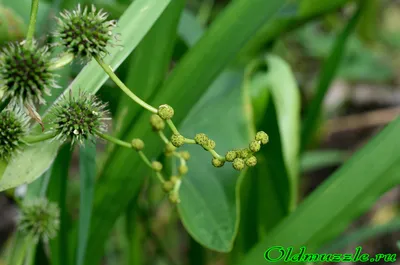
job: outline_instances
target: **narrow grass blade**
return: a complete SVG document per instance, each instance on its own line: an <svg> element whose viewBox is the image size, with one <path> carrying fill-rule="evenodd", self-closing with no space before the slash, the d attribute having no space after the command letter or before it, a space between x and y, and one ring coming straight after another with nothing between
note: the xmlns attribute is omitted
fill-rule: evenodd
<svg viewBox="0 0 400 265"><path fill-rule="evenodd" d="M355 28L365 5L364 2L360 2L359 7L337 39L333 47L330 55L327 59L323 66L322 72L321 72L318 85L316 89L315 95L308 109L303 125L301 137L301 150L305 150L313 137L316 129L323 101L328 90L334 78L339 66L344 53L347 41L349 37Z"/></svg>
<svg viewBox="0 0 400 265"><path fill-rule="evenodd" d="M79 163L80 171L79 169L80 181L80 197L79 220L78 238L77 251L77 256L76 265L83 265L87 247L89 231L90 231L90 225L92 214L92 205L94 194L94 190L96 171L96 147L95 143L86 140L84 146L80 147L79 154Z"/></svg>
<svg viewBox="0 0 400 265"><path fill-rule="evenodd" d="M309 252L315 251L330 240L344 231L353 220L369 209L380 196L391 188L400 184L400 177L398 173L400 169L400 143L397 139L400 129L400 117L389 125L377 136L358 152L315 191L289 216L284 220L267 236L258 244L252 250L239 264L244 265L263 264L264 260L263 253L270 247L277 245L295 247L306 246ZM274 264L286 264L283 260Z"/></svg>

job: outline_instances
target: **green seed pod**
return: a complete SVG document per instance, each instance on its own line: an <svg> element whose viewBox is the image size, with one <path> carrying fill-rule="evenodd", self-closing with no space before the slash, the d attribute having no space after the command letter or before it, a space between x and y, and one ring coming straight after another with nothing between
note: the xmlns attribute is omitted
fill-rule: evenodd
<svg viewBox="0 0 400 265"><path fill-rule="evenodd" d="M181 150L180 155L184 160L188 161L190 158L190 153L187 151L182 151Z"/></svg>
<svg viewBox="0 0 400 265"><path fill-rule="evenodd" d="M150 123L154 131L160 131L164 130L165 126L165 122L164 121L159 115L155 114L152 114L150 118Z"/></svg>
<svg viewBox="0 0 400 265"><path fill-rule="evenodd" d="M246 159L246 165L250 167L254 167L257 163L257 158L254 156L252 156Z"/></svg>
<svg viewBox="0 0 400 265"><path fill-rule="evenodd" d="M90 94L80 93L79 96L75 97L70 93L68 99L66 96L51 109L52 123L52 129L58 134L56 138L62 141L71 140L73 145L76 141L82 145L84 140L96 138L96 131L101 132L105 132L107 127L105 121L110 119L108 111L106 110L107 104L104 104L98 100L95 96Z"/></svg>
<svg viewBox="0 0 400 265"><path fill-rule="evenodd" d="M132 147L137 151L141 151L144 147L145 146L144 142L140 139L133 139L131 142Z"/></svg>
<svg viewBox="0 0 400 265"><path fill-rule="evenodd" d="M237 151L237 156L244 159L248 157L250 153L250 150L246 148L245 149L241 149Z"/></svg>
<svg viewBox="0 0 400 265"><path fill-rule="evenodd" d="M160 172L163 168L163 166L160 162L156 161L153 161L152 164L153 171L154 169L156 172Z"/></svg>
<svg viewBox="0 0 400 265"><path fill-rule="evenodd" d="M224 166L225 162L217 158L213 158L212 161L212 165L217 168Z"/></svg>
<svg viewBox="0 0 400 265"><path fill-rule="evenodd" d="M168 193L173 190L174 186L174 183L170 181L165 181L163 184L163 191L167 193Z"/></svg>
<svg viewBox="0 0 400 265"><path fill-rule="evenodd" d="M240 158L236 158L236 160L235 158L232 164L233 168L239 171L244 169L245 165L245 161L244 160Z"/></svg>
<svg viewBox="0 0 400 265"><path fill-rule="evenodd" d="M55 79L56 75L49 70L51 63L51 55L47 47L39 48L34 40L28 44L24 42L10 44L3 49L0 54L0 87L3 87L4 93L3 100L10 99L22 106L26 103L30 104L32 106L37 103L44 104L45 102L44 96L50 94L52 88L58 88Z"/></svg>
<svg viewBox="0 0 400 265"><path fill-rule="evenodd" d="M177 204L180 203L179 195L175 192L171 192L169 195L169 199L171 203Z"/></svg>
<svg viewBox="0 0 400 265"><path fill-rule="evenodd" d="M172 134L171 141L172 145L176 146L174 147L179 147L183 146L185 142L184 143L185 138L181 135L174 134L173 136Z"/></svg>
<svg viewBox="0 0 400 265"><path fill-rule="evenodd" d="M176 147L170 142L168 142L165 147L165 155L169 156L173 155L174 151L175 153Z"/></svg>
<svg viewBox="0 0 400 265"><path fill-rule="evenodd" d="M180 181L180 177L178 176L171 176L170 181L175 185Z"/></svg>
<svg viewBox="0 0 400 265"><path fill-rule="evenodd" d="M40 239L47 241L47 240L55 237L59 228L59 209L57 205L48 201L43 198L36 199L25 201L21 209L21 214L18 220L18 229L24 234L32 237L36 242Z"/></svg>
<svg viewBox="0 0 400 265"><path fill-rule="evenodd" d="M23 144L22 138L26 135L28 119L24 113L20 110L16 108L14 110L9 108L0 112L0 160L9 161L13 156L17 152L18 152Z"/></svg>
<svg viewBox="0 0 400 265"><path fill-rule="evenodd" d="M206 134L202 133L197 133L199 134L196 134L194 139L196 143L204 147L204 146L208 144L209 140L208 136Z"/></svg>
<svg viewBox="0 0 400 265"><path fill-rule="evenodd" d="M158 115L164 120L169 120L173 117L174 113L174 109L170 106L166 104L162 104L164 105L160 105L158 109Z"/></svg>
<svg viewBox="0 0 400 265"><path fill-rule="evenodd" d="M58 41L55 45L65 47L66 51L73 54L77 57L81 58L82 62L88 62L95 55L103 57L108 53L108 46L113 46L113 40L116 40L113 30L116 26L116 20L107 20L108 14L101 10L97 11L93 4L90 10L85 6L82 10L79 4L76 9L71 12L67 11L62 12L57 19L58 26L55 34L54 34Z"/></svg>
<svg viewBox="0 0 400 265"><path fill-rule="evenodd" d="M226 161L230 162L234 161L234 160L237 156L237 152L235 151L228 151L225 156Z"/></svg>
<svg viewBox="0 0 400 265"><path fill-rule="evenodd" d="M260 131L256 133L255 139L256 141L260 141L263 144L267 144L269 140L269 136L263 131Z"/></svg>
<svg viewBox="0 0 400 265"><path fill-rule="evenodd" d="M249 146L249 149L254 153L259 151L261 147L260 141L255 140L251 142Z"/></svg>
<svg viewBox="0 0 400 265"><path fill-rule="evenodd" d="M180 165L178 169L179 174L182 176L182 175L186 175L188 171L188 167L185 165Z"/></svg>

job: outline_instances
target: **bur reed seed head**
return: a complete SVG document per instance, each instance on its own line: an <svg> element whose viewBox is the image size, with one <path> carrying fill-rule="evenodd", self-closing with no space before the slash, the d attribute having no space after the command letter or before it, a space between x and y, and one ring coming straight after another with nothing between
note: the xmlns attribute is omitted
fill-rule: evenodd
<svg viewBox="0 0 400 265"><path fill-rule="evenodd" d="M144 146L145 146L144 142L140 139L136 138L137 139L133 139L131 142L132 147L137 151L139 151L143 150Z"/></svg>
<svg viewBox="0 0 400 265"><path fill-rule="evenodd" d="M158 172L162 171L163 167L163 166L160 162L156 161L153 161L152 164L153 171L154 169L157 173Z"/></svg>
<svg viewBox="0 0 400 265"><path fill-rule="evenodd" d="M213 158L212 161L212 165L217 168L219 168L223 166L224 166L225 162L217 158Z"/></svg>
<svg viewBox="0 0 400 265"><path fill-rule="evenodd" d="M268 134L263 131L260 131L256 133L255 139L256 141L260 141L263 144L267 144L269 140L269 138Z"/></svg>
<svg viewBox="0 0 400 265"><path fill-rule="evenodd" d="M0 87L3 87L4 93L3 100L10 99L21 106L27 103L32 106L37 103L42 104L46 103L44 97L50 94L52 88L58 88L55 79L57 75L50 71L49 68L51 65L51 55L46 46L39 48L35 41L27 43L25 41L18 43L11 43L5 46L0 53Z"/></svg>
<svg viewBox="0 0 400 265"><path fill-rule="evenodd" d="M246 148L242 149L241 149L237 151L237 156L243 159L247 158L249 156L250 152L250 150Z"/></svg>
<svg viewBox="0 0 400 265"><path fill-rule="evenodd" d="M225 156L226 161L230 162L234 161L234 160L237 156L237 152L235 151L228 151Z"/></svg>
<svg viewBox="0 0 400 265"><path fill-rule="evenodd" d="M159 115L156 114L152 114L150 118L150 123L154 131L160 131L164 130L165 126L165 122L164 121Z"/></svg>
<svg viewBox="0 0 400 265"><path fill-rule="evenodd" d="M261 146L260 141L255 140L251 142L249 146L249 148L253 153L258 152L261 148Z"/></svg>
<svg viewBox="0 0 400 265"><path fill-rule="evenodd" d="M174 109L170 106L166 104L162 104L164 105L160 105L158 109L158 115L164 120L170 120L174 115Z"/></svg>
<svg viewBox="0 0 400 265"><path fill-rule="evenodd" d="M256 166L257 162L257 158L254 156L252 156L246 159L246 165L250 167L252 167Z"/></svg>
<svg viewBox="0 0 400 265"><path fill-rule="evenodd" d="M171 142L174 146L178 148L179 147L183 146L185 142L184 143L185 139L184 136L183 136L179 134L173 134L171 137Z"/></svg>
<svg viewBox="0 0 400 265"><path fill-rule="evenodd" d="M245 161L241 158L238 158L234 159L234 160L232 164L233 168L239 171L243 170L245 166Z"/></svg>
<svg viewBox="0 0 400 265"><path fill-rule="evenodd" d="M37 198L23 203L20 216L18 220L18 229L24 234L32 237L36 241L41 239L46 241L55 237L59 228L59 210L58 206L54 203L49 202L47 199L41 198Z"/></svg>
<svg viewBox="0 0 400 265"><path fill-rule="evenodd" d="M56 138L62 141L71 140L72 144L77 143L83 144L83 140L93 140L96 136L96 131L101 132L105 132L107 127L105 122L110 119L109 117L109 113L106 109L107 105L98 100L96 96L82 92L77 96L72 96L72 92L70 92L69 96L64 96L50 111L52 118L52 128L57 134Z"/></svg>
<svg viewBox="0 0 400 265"><path fill-rule="evenodd" d="M0 160L9 161L21 148L24 144L22 138L26 135L28 119L26 115L17 107L12 108L8 108L0 112Z"/></svg>
<svg viewBox="0 0 400 265"><path fill-rule="evenodd" d="M57 19L57 29L54 35L58 39L57 46L63 46L67 52L73 54L84 62L88 62L93 56L97 56L104 57L108 52L108 47L114 45L113 41L116 40L116 36L113 32L113 30L116 26L116 20L108 20L108 14L99 9L98 12L93 4L90 8L86 6L83 9L79 4L76 9L72 11L63 11Z"/></svg>

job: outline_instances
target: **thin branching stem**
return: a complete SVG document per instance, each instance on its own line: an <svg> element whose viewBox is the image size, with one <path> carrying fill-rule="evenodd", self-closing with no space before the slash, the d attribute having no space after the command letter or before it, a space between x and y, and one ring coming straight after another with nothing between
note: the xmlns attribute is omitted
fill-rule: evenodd
<svg viewBox="0 0 400 265"><path fill-rule="evenodd" d="M31 8L30 19L27 34L27 38L26 36L27 43L31 42L34 36L35 29L36 25L37 16L39 5L39 0L32 0Z"/></svg>

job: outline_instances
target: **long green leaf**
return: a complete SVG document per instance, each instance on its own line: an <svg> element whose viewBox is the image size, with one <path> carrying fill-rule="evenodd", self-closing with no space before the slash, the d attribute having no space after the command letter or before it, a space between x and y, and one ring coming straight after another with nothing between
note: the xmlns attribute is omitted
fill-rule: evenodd
<svg viewBox="0 0 400 265"><path fill-rule="evenodd" d="M329 57L324 64L320 77L318 85L316 89L316 93L310 105L303 125L302 132L301 150L304 150L310 142L315 132L321 110L321 107L326 94L334 78L340 64L342 58L345 51L346 44L351 34L355 28L362 12L364 6L365 6L364 2L360 2L360 5L358 9L352 17L344 29L338 37L332 49L332 51Z"/></svg>
<svg viewBox="0 0 400 265"><path fill-rule="evenodd" d="M110 49L110 55L104 59L114 70L118 67L139 43L166 7L170 0L136 0L129 7L119 21L119 27L115 30L121 34L121 46L116 46ZM55 157L60 144L56 141L47 141L27 147L24 152L15 158L7 167L0 180L0 191L18 186L24 183L29 183L36 179L49 168ZM74 94L78 94L79 90L91 93L96 93L102 84L109 78L93 60L84 68L70 86Z"/></svg>
<svg viewBox="0 0 400 265"><path fill-rule="evenodd" d="M309 252L315 251L325 243L345 230L352 221L370 208L377 199L385 192L395 186L400 184L400 151L400 143L397 139L400 131L400 118L390 124L377 136L358 152L304 201L298 208L255 247L239 264L246 265L261 264L265 261L263 255L268 248L276 245L297 248L301 246L306 246ZM282 261L274 264L287 264Z"/></svg>
<svg viewBox="0 0 400 265"><path fill-rule="evenodd" d="M94 190L96 170L96 145L92 142L87 141L84 146L80 148L79 156L80 178L80 197L79 220L78 240L77 249L77 254L76 265L82 265L84 260L87 246L91 218L93 197L94 197Z"/></svg>
<svg viewBox="0 0 400 265"><path fill-rule="evenodd" d="M248 39L284 5L286 1L275 0L271 1L257 0L252 1L240 0L231 3L199 41L185 56L171 74L166 83L151 102L154 107L166 102L175 108L174 122L179 125L193 106L210 85L218 74L231 62L232 58L244 45ZM143 175L148 170L138 156L130 150L119 149L108 163L97 186L93 221L89 252L92 259L85 260L89 264L95 264L99 259L98 252L118 216L123 212L131 198L136 195L142 182ZM162 152L162 146L157 136L152 133L148 124L149 114L143 114L138 119L136 124L125 137L126 141L139 137L146 142L146 154L150 157L156 157ZM113 201L120 201L119 205L112 204Z"/></svg>

